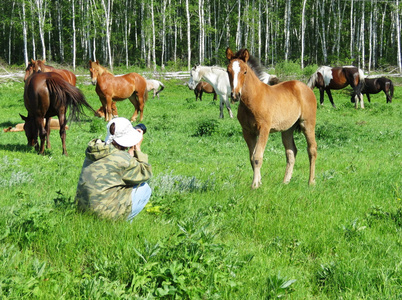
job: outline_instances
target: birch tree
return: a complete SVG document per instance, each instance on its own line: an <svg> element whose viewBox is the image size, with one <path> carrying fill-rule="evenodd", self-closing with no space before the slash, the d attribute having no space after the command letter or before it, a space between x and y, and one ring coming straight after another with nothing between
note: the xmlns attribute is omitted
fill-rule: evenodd
<svg viewBox="0 0 402 300"><path fill-rule="evenodd" d="M189 4L189 0L186 0L186 4L185 2L186 8L186 12L187 30L187 56L188 58L187 65L189 71L191 68L191 39L190 41L191 35L191 28L190 17Z"/></svg>
<svg viewBox="0 0 402 300"><path fill-rule="evenodd" d="M113 63L111 45L110 40L111 42L111 32L110 28L112 21L112 16L111 14L112 10L113 0L106 0L108 2L104 0L100 0L103 8L104 16L104 22L106 33L106 48L107 52L106 57L108 58L108 62L111 69L113 72Z"/></svg>
<svg viewBox="0 0 402 300"><path fill-rule="evenodd" d="M45 37L45 33L44 29L46 16L47 4L46 0L35 0L36 10L38 21L39 32L42 48L42 59L46 61L46 50Z"/></svg>
<svg viewBox="0 0 402 300"><path fill-rule="evenodd" d="M400 16L399 7L399 0L396 0L395 20L396 26L397 44L397 61L399 69L400 74L402 74L402 70L401 43L401 24L399 14Z"/></svg>
<svg viewBox="0 0 402 300"><path fill-rule="evenodd" d="M27 38L27 27L28 27L26 19L25 2L25 0L23 0L22 3L22 12L23 28L22 26L23 32L23 38L24 52L24 56L25 66L29 65L28 64L28 50L27 43L28 45Z"/></svg>
<svg viewBox="0 0 402 300"><path fill-rule="evenodd" d="M305 14L306 4L307 0L303 0L302 15L301 35L301 67L303 70L304 66L304 48L305 30L306 25L305 22Z"/></svg>

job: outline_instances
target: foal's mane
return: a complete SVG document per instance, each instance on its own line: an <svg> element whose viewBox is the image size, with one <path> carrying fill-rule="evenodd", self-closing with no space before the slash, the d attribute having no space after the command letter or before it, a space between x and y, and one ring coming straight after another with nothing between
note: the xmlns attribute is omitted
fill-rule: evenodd
<svg viewBox="0 0 402 300"><path fill-rule="evenodd" d="M262 81L265 72L263 67L261 64L260 60L256 57L250 54L249 56L249 60L247 61L247 65L252 69L257 77ZM241 57L246 49L244 48L239 50L234 54L234 58L238 58Z"/></svg>

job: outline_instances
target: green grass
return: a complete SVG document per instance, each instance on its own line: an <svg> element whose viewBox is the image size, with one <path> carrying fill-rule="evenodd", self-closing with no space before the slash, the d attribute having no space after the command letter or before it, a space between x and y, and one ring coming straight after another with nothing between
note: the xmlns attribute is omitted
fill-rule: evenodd
<svg viewBox="0 0 402 300"><path fill-rule="evenodd" d="M52 148L43 157L27 146L24 132L0 133L0 299L11 299L184 299L272 299L280 297L300 299L399 299L402 295L402 204L401 200L402 88L397 86L392 104L385 104L385 94L374 95L364 110L355 110L347 90L333 92L336 109L332 108L326 95L323 107L318 108L316 130L318 149L315 187L308 187L308 160L304 137L297 134L296 143L299 150L293 177L289 185L282 184L285 167L285 155L279 134L272 134L268 142L262 168L262 186L257 190L251 190L252 172L238 120L229 118L219 119L219 104L212 101L212 95L205 95L203 102L195 102L195 95L180 81L167 81L159 100L150 98L146 104L143 122L148 128L142 148L149 156L155 174L150 183L154 190L149 206L137 216L132 224L102 220L76 212L73 201L86 146L90 138L105 138L105 122L89 115L80 124L72 123L67 133L67 157L62 156L61 142L57 130L51 133ZM19 113L26 114L23 102L23 83L0 84L0 124L2 129L20 122ZM94 109L100 105L93 86L80 76L79 86ZM117 104L119 116L130 118L134 109L128 100Z"/></svg>

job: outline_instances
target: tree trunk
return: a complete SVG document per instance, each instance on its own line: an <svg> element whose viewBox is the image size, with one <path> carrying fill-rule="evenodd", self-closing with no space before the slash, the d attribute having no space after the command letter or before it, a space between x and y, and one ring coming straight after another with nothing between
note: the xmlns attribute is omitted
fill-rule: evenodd
<svg viewBox="0 0 402 300"><path fill-rule="evenodd" d="M302 12L302 16L301 41L301 67L303 70L304 66L304 50L305 28L306 26L305 21L305 12L306 4L307 0L304 0L303 3Z"/></svg>
<svg viewBox="0 0 402 300"><path fill-rule="evenodd" d="M401 26L399 14L399 0L396 0L396 9L395 13L396 23L397 44L397 61L399 69L400 74L402 74L402 66L401 47Z"/></svg>
<svg viewBox="0 0 402 300"><path fill-rule="evenodd" d="M39 32L42 48L42 59L46 61L46 47L44 33L44 28L46 12L46 2L43 0L35 0L37 11L38 20Z"/></svg>
<svg viewBox="0 0 402 300"><path fill-rule="evenodd" d="M191 39L190 41L191 35L191 26L190 19L189 4L189 0L186 0L186 10L187 28L187 52L188 60L187 64L188 66L188 70L192 69L191 68Z"/></svg>
<svg viewBox="0 0 402 300"><path fill-rule="evenodd" d="M26 65L27 67L29 58L28 57L27 39L27 25L26 18L25 5L25 1L23 0L22 3L22 10L23 28L23 37L24 51L24 55L25 67Z"/></svg>

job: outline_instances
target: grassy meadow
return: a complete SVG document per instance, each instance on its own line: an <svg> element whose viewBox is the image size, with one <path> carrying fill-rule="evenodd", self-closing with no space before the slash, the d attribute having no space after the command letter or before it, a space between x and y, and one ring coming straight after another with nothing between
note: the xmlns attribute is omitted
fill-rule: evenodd
<svg viewBox="0 0 402 300"><path fill-rule="evenodd" d="M50 139L52 147L41 156L28 146L24 132L0 132L0 299L273 299L283 297L287 299L402 299L402 155L402 86L397 86L392 104L386 104L384 93L374 95L364 110L354 108L347 89L332 93L338 109L333 109L326 95L324 105L318 107L316 133L318 148L315 186L308 187L308 160L304 136L297 133L296 144L299 150L292 180L287 186L282 183L286 163L280 133L271 134L266 148L262 170L262 186L257 190L251 190L252 172L248 157L248 150L236 118L230 119L225 109L225 119L219 119L219 102L212 102L212 95L204 94L202 102L195 102L195 95L179 80L162 80L166 86L159 100L150 96L146 104L143 123L148 127L142 146L153 167L154 175L150 182L153 192L148 206L130 224L123 221L101 220L75 210L74 197L87 143L91 138L105 138L105 121L89 114L79 123L70 123L66 141L69 157L62 156L61 142L57 131L52 131ZM19 113L25 114L22 82L0 83L0 124L2 129L21 122ZM96 110L100 105L94 86L90 85L88 77L79 76L78 86ZM132 104L126 100L117 104L119 115L130 119L133 112ZM236 116L238 103L231 107Z"/></svg>

